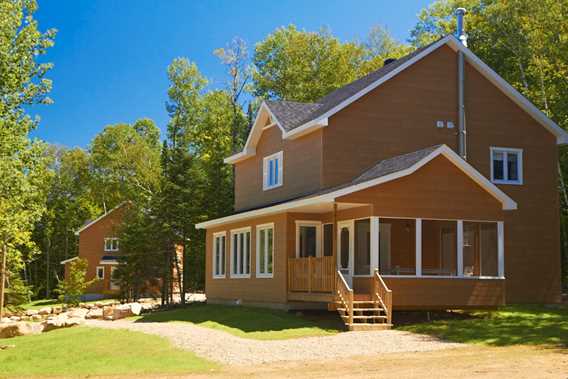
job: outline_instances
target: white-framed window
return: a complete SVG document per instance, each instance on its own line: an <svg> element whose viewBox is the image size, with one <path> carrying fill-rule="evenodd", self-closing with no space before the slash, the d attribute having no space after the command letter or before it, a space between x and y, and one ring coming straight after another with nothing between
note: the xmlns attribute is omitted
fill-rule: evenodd
<svg viewBox="0 0 568 379"><path fill-rule="evenodd" d="M213 278L225 278L226 256L226 232L213 233Z"/></svg>
<svg viewBox="0 0 568 379"><path fill-rule="evenodd" d="M498 184L523 184L523 149L492 147L490 148L491 164L491 181Z"/></svg>
<svg viewBox="0 0 568 379"><path fill-rule="evenodd" d="M283 182L283 152L281 151L279 152L268 156L263 159L263 190L267 190L281 186L282 186Z"/></svg>
<svg viewBox="0 0 568 379"><path fill-rule="evenodd" d="M250 246L251 234L251 228L249 227L231 231L231 278L250 278L250 255L251 250Z"/></svg>
<svg viewBox="0 0 568 379"><path fill-rule="evenodd" d="M96 279L101 280L105 279L104 278L104 266L97 266L96 269Z"/></svg>
<svg viewBox="0 0 568 379"><path fill-rule="evenodd" d="M300 258L321 256L321 222L317 221L296 221L296 256Z"/></svg>
<svg viewBox="0 0 568 379"><path fill-rule="evenodd" d="M258 225L256 228L256 276L260 278L273 278L274 250L274 224L270 224Z"/></svg>
<svg viewBox="0 0 568 379"><path fill-rule="evenodd" d="M105 238L104 241L104 251L109 252L115 252L119 250L119 239L115 237L111 238Z"/></svg>

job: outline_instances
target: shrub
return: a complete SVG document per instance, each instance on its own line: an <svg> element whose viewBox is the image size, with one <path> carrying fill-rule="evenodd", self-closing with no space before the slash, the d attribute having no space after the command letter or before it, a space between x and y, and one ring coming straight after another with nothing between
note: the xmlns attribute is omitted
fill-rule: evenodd
<svg viewBox="0 0 568 379"><path fill-rule="evenodd" d="M67 278L59 282L55 291L59 294L59 300L68 304L74 305L78 305L86 289L92 284L98 280L96 278L87 282L86 277L88 264L86 260L81 258L71 262L69 268L69 274Z"/></svg>

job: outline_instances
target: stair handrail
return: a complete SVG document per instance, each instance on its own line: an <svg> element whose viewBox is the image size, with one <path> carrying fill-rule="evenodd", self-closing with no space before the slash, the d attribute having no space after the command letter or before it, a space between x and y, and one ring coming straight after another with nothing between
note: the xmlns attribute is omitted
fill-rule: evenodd
<svg viewBox="0 0 568 379"><path fill-rule="evenodd" d="M353 317L354 313L353 306L354 297L353 290L349 286L340 270L336 270L336 292L338 300L342 303L345 308L347 312L348 318L348 326L353 326Z"/></svg>
<svg viewBox="0 0 568 379"><path fill-rule="evenodd" d="M381 305L384 309L387 317L387 323L392 325L392 290L389 289L380 274L378 269L375 269L373 277L373 293L377 300Z"/></svg>

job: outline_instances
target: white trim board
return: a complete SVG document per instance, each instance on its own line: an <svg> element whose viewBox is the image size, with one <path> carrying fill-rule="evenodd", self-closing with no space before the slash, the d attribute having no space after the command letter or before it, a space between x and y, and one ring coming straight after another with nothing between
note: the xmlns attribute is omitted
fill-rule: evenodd
<svg viewBox="0 0 568 379"><path fill-rule="evenodd" d="M290 131L286 132L264 102L259 110L257 117L242 152L231 156L225 159L225 163L233 164L255 155L254 148L263 129L256 125L260 114L264 109L271 116L273 121L281 128L283 139L293 139L312 132L328 125L329 118L352 103L389 80L442 46L447 45L455 51L463 52L467 61L471 65L515 103L549 131L556 136L557 144L568 144L568 133L560 127L506 81L465 46L454 36L450 34L436 42L393 70L321 115ZM253 133L256 139L252 139Z"/></svg>
<svg viewBox="0 0 568 379"><path fill-rule="evenodd" d="M325 203L333 204L337 198L343 196L391 181L412 174L429 162L438 156L442 155L446 158L485 190L498 200L502 205L502 210L513 210L517 209L517 203L486 178L456 153L446 145L442 145L430 153L430 154L406 169L361 183L342 188L329 193L292 201L285 203L229 216L196 224L196 229L205 229L223 224L281 212L300 207Z"/></svg>
<svg viewBox="0 0 568 379"><path fill-rule="evenodd" d="M95 224L116 210L120 208L127 203L129 202L125 201L118 205L89 223L83 226L75 232L75 235L77 235L91 226Z"/></svg>
<svg viewBox="0 0 568 379"><path fill-rule="evenodd" d="M65 264L73 261L79 259L79 257L77 256L72 258L70 258L62 261L59 263L64 265Z"/></svg>

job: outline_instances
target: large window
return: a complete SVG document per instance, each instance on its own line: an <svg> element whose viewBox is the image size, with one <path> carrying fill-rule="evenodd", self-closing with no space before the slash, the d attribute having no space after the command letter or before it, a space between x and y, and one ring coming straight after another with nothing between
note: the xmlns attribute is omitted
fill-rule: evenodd
<svg viewBox="0 0 568 379"><path fill-rule="evenodd" d="M296 247L297 251L297 256L302 258L307 257L315 257L320 255L320 230L321 226L319 222L309 222L299 221L295 224L297 225L296 239L297 243Z"/></svg>
<svg viewBox="0 0 568 379"><path fill-rule="evenodd" d="M266 190L278 187L282 185L283 181L283 154L281 150L280 152L264 158L263 161L263 189Z"/></svg>
<svg viewBox="0 0 568 379"><path fill-rule="evenodd" d="M214 234L213 247L213 278L224 278L225 276L226 256L225 252L226 246L226 232L222 232Z"/></svg>
<svg viewBox="0 0 568 379"><path fill-rule="evenodd" d="M370 250L370 219L364 219L362 220L356 220L354 224L355 225L354 256L354 275L368 275L371 273Z"/></svg>
<svg viewBox="0 0 568 379"><path fill-rule="evenodd" d="M256 277L273 277L273 263L274 241L274 229L273 224L265 225L257 226L257 231L256 235L257 241L257 247L256 251L257 261L257 270Z"/></svg>
<svg viewBox="0 0 568 379"><path fill-rule="evenodd" d="M522 173L522 149L501 148L493 147L490 149L491 155L491 179L494 183L501 184L522 184L523 180Z"/></svg>
<svg viewBox="0 0 568 379"><path fill-rule="evenodd" d="M457 221L451 221L427 220L422 220L422 275L426 276L430 275L441 276L453 276L457 275Z"/></svg>
<svg viewBox="0 0 568 379"><path fill-rule="evenodd" d="M403 219L381 218L379 226L379 272L383 275L416 275L416 220L412 219Z"/></svg>
<svg viewBox="0 0 568 379"><path fill-rule="evenodd" d="M497 223L491 222L463 222L463 276L486 276L493 277L498 276L498 228Z"/></svg>
<svg viewBox="0 0 568 379"><path fill-rule="evenodd" d="M104 241L104 251L109 252L115 252L119 250L119 239L115 237L111 238L105 238Z"/></svg>
<svg viewBox="0 0 568 379"><path fill-rule="evenodd" d="M251 233L250 228L231 231L231 252L232 256L231 261L231 277L238 278L246 278L250 277L250 237Z"/></svg>

